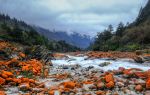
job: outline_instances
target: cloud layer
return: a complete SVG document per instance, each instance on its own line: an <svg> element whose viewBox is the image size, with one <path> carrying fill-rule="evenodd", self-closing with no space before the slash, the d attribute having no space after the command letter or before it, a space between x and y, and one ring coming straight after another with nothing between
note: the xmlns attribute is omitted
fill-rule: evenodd
<svg viewBox="0 0 150 95"><path fill-rule="evenodd" d="M3 13L9 14L11 16L25 21L30 24L34 24L51 30L53 29L66 31L70 33L70 32L75 31L82 34L87 34L93 36L98 32L102 31L104 29L110 24L111 24L115 27L121 21L125 23L130 22L131 22L135 19L139 12L140 8L146 4L147 0L96 0L27 0L0 0L0 11Z"/></svg>

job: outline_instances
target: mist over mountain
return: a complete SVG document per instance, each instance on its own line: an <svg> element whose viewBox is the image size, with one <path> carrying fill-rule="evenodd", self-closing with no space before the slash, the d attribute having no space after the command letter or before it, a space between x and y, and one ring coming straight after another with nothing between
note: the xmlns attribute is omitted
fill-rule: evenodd
<svg viewBox="0 0 150 95"><path fill-rule="evenodd" d="M87 48L90 44L91 42L92 44L93 40L90 36L85 35L81 35L81 34L75 32L71 34L66 33L68 32L62 31L57 31L53 30L55 31L50 31L50 30L35 26L33 26L35 30L37 30L40 34L45 36L46 37L50 40L60 41L63 40L68 43L75 46L82 48Z"/></svg>

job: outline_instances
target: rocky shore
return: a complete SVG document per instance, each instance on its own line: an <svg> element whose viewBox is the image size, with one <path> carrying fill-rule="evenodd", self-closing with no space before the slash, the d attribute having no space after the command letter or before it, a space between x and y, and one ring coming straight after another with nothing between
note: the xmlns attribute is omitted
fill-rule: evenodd
<svg viewBox="0 0 150 95"><path fill-rule="evenodd" d="M64 53L66 54L58 53L52 54L47 50L42 47L37 46L32 48L25 47L11 43L2 41L0 43L0 95L150 95L150 79L149 54L139 54L128 52L86 52ZM136 60L141 60L142 57L142 63Z"/></svg>

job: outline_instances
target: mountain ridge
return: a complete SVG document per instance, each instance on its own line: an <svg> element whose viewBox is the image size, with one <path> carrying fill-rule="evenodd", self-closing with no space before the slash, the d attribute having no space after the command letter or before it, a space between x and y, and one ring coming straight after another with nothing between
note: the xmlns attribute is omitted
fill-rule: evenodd
<svg viewBox="0 0 150 95"><path fill-rule="evenodd" d="M146 49L150 49L150 0L149 0L144 8L141 8L139 14L134 22L130 24L125 25L122 23L119 24L115 32L112 31L112 27L111 25L105 30L101 33L98 33L94 43L89 47L93 50L108 51L112 50L111 51L117 50L122 51L132 51Z"/></svg>
<svg viewBox="0 0 150 95"><path fill-rule="evenodd" d="M65 41L57 41L49 40L45 37L36 31L31 25L27 24L23 21L17 20L16 18L12 18L7 15L1 14L0 12L0 40L8 41L13 42L19 43L26 46L31 46L38 45L48 47L46 48L52 51L57 51L61 52L74 51L79 50L81 49L77 47L66 43Z"/></svg>
<svg viewBox="0 0 150 95"><path fill-rule="evenodd" d="M60 41L63 40L67 42L69 44L79 47L84 49L88 47L90 44L91 43L93 42L92 38L88 37L90 36L84 35L80 35L80 34L75 32L71 34L69 34L64 31L51 31L47 29L45 29L41 27L37 26L33 26L34 29L38 31L38 32L46 37L50 40Z"/></svg>

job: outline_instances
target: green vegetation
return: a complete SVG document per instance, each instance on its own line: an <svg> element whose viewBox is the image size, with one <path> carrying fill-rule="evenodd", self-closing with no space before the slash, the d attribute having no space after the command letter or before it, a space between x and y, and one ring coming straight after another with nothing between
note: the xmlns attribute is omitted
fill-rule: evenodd
<svg viewBox="0 0 150 95"><path fill-rule="evenodd" d="M119 24L116 30L116 31L113 32L113 29L111 25L107 29L102 32L98 33L96 39L95 37L95 41L90 47L90 49L97 51L113 51L117 50L124 51L133 51L141 49L150 49L150 2L149 0L145 8L142 8L140 12L138 17L137 17L136 21L130 24L125 25L122 23Z"/></svg>
<svg viewBox="0 0 150 95"><path fill-rule="evenodd" d="M30 71L22 71L21 74L22 75L27 78L34 78L34 74Z"/></svg>
<svg viewBox="0 0 150 95"><path fill-rule="evenodd" d="M13 19L12 20L9 16L5 15L0 15L0 39L3 39L4 40L16 42L21 44L29 46L36 45L41 45L45 46L52 51L61 51L59 52L74 51L78 50L80 49L76 47L68 44L64 41L49 41L48 39L41 35L34 29L29 25L28 26L25 22L16 20L15 18Z"/></svg>

